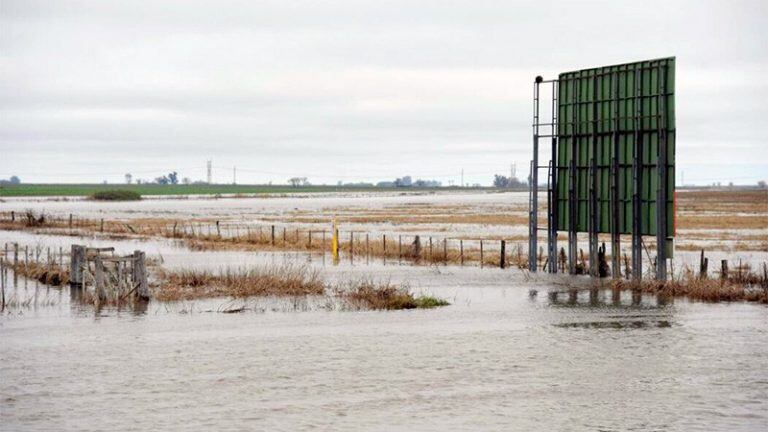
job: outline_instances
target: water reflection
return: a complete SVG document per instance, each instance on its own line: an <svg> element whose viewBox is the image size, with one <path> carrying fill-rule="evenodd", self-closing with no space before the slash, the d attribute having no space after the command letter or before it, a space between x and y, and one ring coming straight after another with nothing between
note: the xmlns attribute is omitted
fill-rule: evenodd
<svg viewBox="0 0 768 432"><path fill-rule="evenodd" d="M674 303L674 299L668 295L660 294L646 294L639 290L624 291L615 289L569 289L567 290L552 290L548 292L548 305L556 307L589 308L612 307L625 307L664 308Z"/></svg>

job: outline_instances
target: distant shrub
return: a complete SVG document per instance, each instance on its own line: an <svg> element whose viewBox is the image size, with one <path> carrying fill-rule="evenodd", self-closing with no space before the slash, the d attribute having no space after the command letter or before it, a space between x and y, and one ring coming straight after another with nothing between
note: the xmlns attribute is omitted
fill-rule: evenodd
<svg viewBox="0 0 768 432"><path fill-rule="evenodd" d="M108 190L97 192L91 195L91 199L95 200L104 201L129 201L140 200L141 196L138 192L125 190Z"/></svg>

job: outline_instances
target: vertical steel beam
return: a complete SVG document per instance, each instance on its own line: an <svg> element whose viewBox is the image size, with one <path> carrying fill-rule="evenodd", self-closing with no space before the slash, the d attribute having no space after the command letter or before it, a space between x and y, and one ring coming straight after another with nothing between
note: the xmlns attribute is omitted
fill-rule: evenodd
<svg viewBox="0 0 768 432"><path fill-rule="evenodd" d="M557 185L557 136L558 132L557 95L558 89L556 80L553 80L552 87L551 146L550 180L548 216L548 269L549 273L557 273L557 252L558 208Z"/></svg>
<svg viewBox="0 0 768 432"><path fill-rule="evenodd" d="M620 150L619 117L619 76L618 72L614 71L611 76L611 83L613 95L612 113L613 121L612 147L611 174L610 178L611 186L611 242L612 278L619 278L621 274L620 267L621 263L620 234L620 208L619 201L620 197L619 192L619 154Z"/></svg>
<svg viewBox="0 0 768 432"><path fill-rule="evenodd" d="M591 78L592 90L592 117L590 123L591 135L588 156L589 154L588 199L588 221L589 243L589 262L590 275L594 277L598 277L598 220L597 187L597 162L598 148L597 129L598 125L597 116L598 104L597 79L594 73Z"/></svg>
<svg viewBox="0 0 768 432"><path fill-rule="evenodd" d="M577 233L578 201L576 194L576 184L578 179L577 172L578 145L577 142L577 94L579 87L579 79L575 77L571 79L571 107L570 138L569 143L570 147L569 184L568 211L569 209L568 248L568 261L570 274L575 274L576 267L577 241L578 237Z"/></svg>
<svg viewBox="0 0 768 432"><path fill-rule="evenodd" d="M658 176L656 196L656 234L657 250L656 279L665 282L667 275L666 263L667 257L666 249L667 237L667 192L668 184L667 161L667 139L666 132L667 128L666 121L666 73L667 69L665 65L659 64L657 71L658 75L657 84L657 94L656 101L657 115L655 119L657 124L658 143L657 150L657 172Z"/></svg>
<svg viewBox="0 0 768 432"><path fill-rule="evenodd" d="M534 83L533 130L533 158L531 163L531 167L529 185L529 263L528 267L529 271L535 273L537 270L537 249L538 223L537 219L538 213L538 164L539 142L539 100L541 77L537 76Z"/></svg>
<svg viewBox="0 0 768 432"><path fill-rule="evenodd" d="M642 131L642 102L640 93L642 88L641 81L642 79L641 68L636 68L635 73L634 81L635 86L634 99L634 132L633 177L633 183L632 204L633 210L632 233L632 276L634 280L642 280L642 221L641 217L642 207L642 178L643 170Z"/></svg>

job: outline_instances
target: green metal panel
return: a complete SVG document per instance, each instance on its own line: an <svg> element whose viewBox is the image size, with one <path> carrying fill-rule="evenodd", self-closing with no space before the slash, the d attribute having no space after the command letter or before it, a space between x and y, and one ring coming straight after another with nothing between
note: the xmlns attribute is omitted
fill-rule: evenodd
<svg viewBox="0 0 768 432"><path fill-rule="evenodd" d="M657 165L660 139L666 138L667 154L666 202L667 232L670 236L674 234L675 122L674 105L675 57L561 73L559 76L558 95L558 150L556 164L557 230L571 230L570 210L576 211L575 232L589 232L590 190L594 180L596 201L595 206L597 231L603 233L611 232L612 160L617 155L618 162L616 183L619 213L618 232L624 234L632 233L633 164L638 163L642 178L640 223L643 235L656 235L657 188L659 180ZM571 210L570 192L572 175L575 180L574 206ZM642 151L641 160L634 161L635 147L639 141Z"/></svg>

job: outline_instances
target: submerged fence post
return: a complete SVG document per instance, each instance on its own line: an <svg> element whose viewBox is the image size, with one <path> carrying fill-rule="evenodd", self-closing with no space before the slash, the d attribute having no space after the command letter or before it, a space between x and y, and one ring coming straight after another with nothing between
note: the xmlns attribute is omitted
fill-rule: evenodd
<svg viewBox="0 0 768 432"><path fill-rule="evenodd" d="M73 284L81 284L83 280L82 275L82 271L85 258L85 247L80 245L73 244L71 245L70 262L70 282Z"/></svg>
<svg viewBox="0 0 768 432"><path fill-rule="evenodd" d="M483 268L484 266L484 255L483 240L480 240L480 267Z"/></svg>
<svg viewBox="0 0 768 432"><path fill-rule="evenodd" d="M95 289L97 296L100 301L106 299L105 284L104 266L100 255L99 256L98 252L94 259L95 267Z"/></svg>
<svg viewBox="0 0 768 432"><path fill-rule="evenodd" d="M353 261L354 253L354 231L350 231L350 241L349 245L350 263L354 262Z"/></svg>
<svg viewBox="0 0 768 432"><path fill-rule="evenodd" d="M463 240L460 239L460 263L462 267L464 264L464 257L463 244Z"/></svg>
<svg viewBox="0 0 768 432"><path fill-rule="evenodd" d="M444 238L443 241L443 251L444 265L448 265L447 243L447 239Z"/></svg>
<svg viewBox="0 0 768 432"><path fill-rule="evenodd" d="M271 225L271 245L274 246L275 246L275 225Z"/></svg>
<svg viewBox="0 0 768 432"><path fill-rule="evenodd" d="M145 258L145 252L136 249L133 254L134 258L132 269L133 275L132 273L133 282L137 287L138 296L142 299L149 299L149 291L147 277Z"/></svg>
<svg viewBox="0 0 768 432"><path fill-rule="evenodd" d="M728 277L728 262L726 259L722 259L724 260L721 260L721 279L727 279Z"/></svg>
<svg viewBox="0 0 768 432"><path fill-rule="evenodd" d="M383 261L385 265L386 263L387 252L386 243L386 235L384 234L382 234L383 250Z"/></svg>
<svg viewBox="0 0 768 432"><path fill-rule="evenodd" d="M505 240L501 240L500 243L500 264L499 264L501 269L504 269L506 264L505 262L506 254L506 244Z"/></svg>
<svg viewBox="0 0 768 432"><path fill-rule="evenodd" d="M700 263L699 276L702 280L707 278L708 268L708 260L709 259L704 256L704 249L701 250L700 259ZM633 271L635 270L633 267Z"/></svg>

